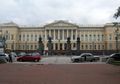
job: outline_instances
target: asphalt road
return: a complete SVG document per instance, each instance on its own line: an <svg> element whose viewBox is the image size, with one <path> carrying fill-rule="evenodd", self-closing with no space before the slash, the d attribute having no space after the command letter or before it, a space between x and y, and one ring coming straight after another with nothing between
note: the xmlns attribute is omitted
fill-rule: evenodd
<svg viewBox="0 0 120 84"><path fill-rule="evenodd" d="M0 84L120 84L120 66L116 66L107 64L24 64L9 63L5 64L0 64Z"/></svg>

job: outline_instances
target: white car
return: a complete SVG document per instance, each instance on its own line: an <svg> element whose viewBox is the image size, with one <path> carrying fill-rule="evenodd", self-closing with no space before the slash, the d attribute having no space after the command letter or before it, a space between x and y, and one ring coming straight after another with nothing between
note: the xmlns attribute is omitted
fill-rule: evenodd
<svg viewBox="0 0 120 84"><path fill-rule="evenodd" d="M95 61L95 57L90 53L83 53L79 56L75 56L71 57L71 61L73 62L77 62L90 61L90 62Z"/></svg>

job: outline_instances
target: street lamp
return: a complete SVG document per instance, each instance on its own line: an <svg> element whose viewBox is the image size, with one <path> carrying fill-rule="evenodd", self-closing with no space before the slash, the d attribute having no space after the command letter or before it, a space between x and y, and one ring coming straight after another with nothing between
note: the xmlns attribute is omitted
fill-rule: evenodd
<svg viewBox="0 0 120 84"><path fill-rule="evenodd" d="M116 52L119 52L118 47L119 47L118 43L119 35L119 23L117 22L113 22L113 26L114 26L118 29L115 30L115 34L116 46Z"/></svg>

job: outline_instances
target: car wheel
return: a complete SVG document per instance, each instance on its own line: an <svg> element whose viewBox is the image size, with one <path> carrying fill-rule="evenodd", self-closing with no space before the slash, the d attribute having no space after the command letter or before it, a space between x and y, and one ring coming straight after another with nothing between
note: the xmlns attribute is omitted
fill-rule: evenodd
<svg viewBox="0 0 120 84"><path fill-rule="evenodd" d="M20 59L18 60L21 62L24 60Z"/></svg>
<svg viewBox="0 0 120 84"><path fill-rule="evenodd" d="M78 62L79 62L79 59L76 59L73 61Z"/></svg>
<svg viewBox="0 0 120 84"><path fill-rule="evenodd" d="M37 59L35 59L34 62L39 62L39 60Z"/></svg>

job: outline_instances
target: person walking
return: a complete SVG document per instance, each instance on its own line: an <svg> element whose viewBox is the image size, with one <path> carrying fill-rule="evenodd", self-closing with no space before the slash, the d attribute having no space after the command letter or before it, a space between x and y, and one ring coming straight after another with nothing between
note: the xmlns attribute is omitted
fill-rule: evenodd
<svg viewBox="0 0 120 84"><path fill-rule="evenodd" d="M13 62L12 58L12 54L10 52L8 56L9 56L9 62L12 63Z"/></svg>

